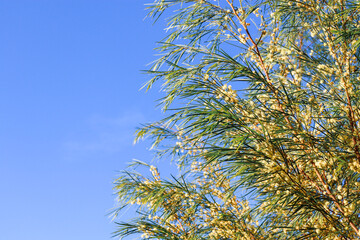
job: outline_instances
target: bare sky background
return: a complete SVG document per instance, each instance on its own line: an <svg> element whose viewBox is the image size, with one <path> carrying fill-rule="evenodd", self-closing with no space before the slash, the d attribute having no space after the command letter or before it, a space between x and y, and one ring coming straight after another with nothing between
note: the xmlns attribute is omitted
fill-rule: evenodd
<svg viewBox="0 0 360 240"><path fill-rule="evenodd" d="M145 0L0 0L0 188L1 192L0 217L1 240L28 240L89 240L110 239L115 226L106 215L114 205L112 181L131 159L148 160L152 158L144 143L134 146L132 142L134 129L142 123L158 119L161 111L154 111L155 101L159 96L158 89L147 93L138 90L149 77L140 72L150 62L155 59L153 49L164 34L164 20L153 26L151 19L146 19Z"/></svg>

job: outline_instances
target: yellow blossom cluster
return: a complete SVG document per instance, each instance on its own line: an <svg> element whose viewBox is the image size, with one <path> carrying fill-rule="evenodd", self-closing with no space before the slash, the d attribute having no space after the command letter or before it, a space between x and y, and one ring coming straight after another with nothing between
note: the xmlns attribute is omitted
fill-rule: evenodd
<svg viewBox="0 0 360 240"><path fill-rule="evenodd" d="M224 84L221 88L218 88L216 98L220 99L224 99L225 101L229 103L234 104L238 103L237 95L236 90L233 90L231 85Z"/></svg>

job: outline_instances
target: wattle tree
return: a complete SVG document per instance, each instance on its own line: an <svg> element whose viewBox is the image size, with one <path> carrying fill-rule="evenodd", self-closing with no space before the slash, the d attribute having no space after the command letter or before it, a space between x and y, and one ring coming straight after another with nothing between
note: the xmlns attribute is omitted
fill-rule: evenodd
<svg viewBox="0 0 360 240"><path fill-rule="evenodd" d="M157 158L177 163L179 173L171 179L162 179L156 167L139 161L133 164L148 167L152 174L127 170L115 181L115 190L119 201L118 212L131 205L137 209L137 218L118 223L117 237L138 236L143 239L184 239L188 240L229 239L325 239L360 239L360 141L359 128L360 106L360 78L359 74L360 48L360 2L347 0L260 0L256 1L210 0L157 0L149 5L149 15L157 19L166 11L169 35L160 43L158 50L161 55L148 72L153 76L146 86L150 89L154 83L159 82L166 96L160 100L165 112L164 120L146 125L137 132L137 139L145 137L152 139Z"/></svg>

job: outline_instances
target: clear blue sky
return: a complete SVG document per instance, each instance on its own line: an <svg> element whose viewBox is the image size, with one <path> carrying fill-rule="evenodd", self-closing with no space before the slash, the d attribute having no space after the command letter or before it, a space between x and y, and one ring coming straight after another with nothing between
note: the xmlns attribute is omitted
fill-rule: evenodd
<svg viewBox="0 0 360 240"><path fill-rule="evenodd" d="M161 111L154 111L155 101L159 96L158 89L146 94L139 89L148 77L140 72L150 62L155 59L153 49L164 34L164 20L154 26L150 19L143 20L147 13L144 9L145 0L0 0L0 197L0 240L76 240L83 239L90 240L109 239L115 227L106 215L114 204L112 181L131 159L149 160L152 156L146 150L146 144L132 145L134 129L142 123L158 119Z"/></svg>

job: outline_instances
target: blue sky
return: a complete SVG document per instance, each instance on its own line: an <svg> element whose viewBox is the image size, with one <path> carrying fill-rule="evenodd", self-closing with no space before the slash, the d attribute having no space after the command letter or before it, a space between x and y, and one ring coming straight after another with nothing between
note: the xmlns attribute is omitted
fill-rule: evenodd
<svg viewBox="0 0 360 240"><path fill-rule="evenodd" d="M153 26L151 19L145 19L144 0L0 0L0 188L1 192L0 209L1 214L0 221L1 240L49 240L110 239L115 226L106 215L114 205L112 182L118 173L133 158L149 161L152 157L146 149L146 143L132 145L134 129L142 123L160 118L160 110L155 110L155 101L160 95L158 89L146 93L138 90L149 77L140 72L154 57L156 44L164 35L164 19Z"/></svg>

